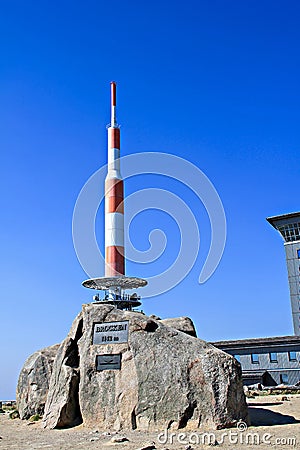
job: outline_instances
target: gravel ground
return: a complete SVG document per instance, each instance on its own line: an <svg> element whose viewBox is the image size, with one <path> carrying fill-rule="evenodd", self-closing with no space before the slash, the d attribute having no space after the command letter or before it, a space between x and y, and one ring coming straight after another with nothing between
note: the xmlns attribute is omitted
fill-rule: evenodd
<svg viewBox="0 0 300 450"><path fill-rule="evenodd" d="M244 431L241 423L239 428L205 432L212 434L207 434L202 430L191 431L185 430L177 431L173 437L170 432L158 435L162 432L148 433L137 431L130 431L115 433L108 430L87 429L81 425L72 429L50 430L43 430L39 422L32 423L17 419L11 420L7 414L0 414L0 449L10 450L49 449L53 450L82 449L90 450L109 449L135 450L154 444L156 449L183 450L188 448L195 449L208 449L215 445L221 450L236 449L236 450L261 448L282 450L295 448L300 449L300 395L288 395L284 401L281 396L261 396L248 400L250 414L253 425ZM125 437L127 441L122 441Z"/></svg>

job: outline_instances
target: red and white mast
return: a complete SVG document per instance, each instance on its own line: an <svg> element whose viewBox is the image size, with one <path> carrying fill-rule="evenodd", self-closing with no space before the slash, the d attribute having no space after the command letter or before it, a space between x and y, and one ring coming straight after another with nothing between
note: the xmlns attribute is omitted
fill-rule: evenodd
<svg viewBox="0 0 300 450"><path fill-rule="evenodd" d="M122 177L120 171L120 129L116 119L116 83L111 81L111 122L108 127L108 170L105 182L105 277L88 279L81 284L86 288L100 290L106 292L104 299L100 300L99 295L94 296L94 301L106 304L111 304L120 309L130 310L141 305L140 298L135 293L130 295L124 293L125 291L139 288L147 285L147 281L143 279L135 277L125 277L125 270L124 233L124 208L123 203L124 197Z"/></svg>
<svg viewBox="0 0 300 450"><path fill-rule="evenodd" d="M111 122L108 128L108 172L105 181L105 277L125 276L124 234L124 211L123 202L124 198L123 183L120 171L120 129L116 119L116 83L111 81Z"/></svg>

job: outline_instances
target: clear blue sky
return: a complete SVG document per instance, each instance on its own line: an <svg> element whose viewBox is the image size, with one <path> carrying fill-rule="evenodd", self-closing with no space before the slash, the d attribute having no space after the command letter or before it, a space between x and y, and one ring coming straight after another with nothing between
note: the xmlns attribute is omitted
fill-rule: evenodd
<svg viewBox="0 0 300 450"><path fill-rule="evenodd" d="M228 226L228 238L223 258L216 272L206 284L198 285L198 277L210 243L209 223L203 207L187 193L186 201L195 212L201 234L201 250L195 266L184 282L166 294L144 301L144 311L166 317L184 315L193 317L200 338L211 340L293 334L284 250L281 238L264 219L268 216L299 210L300 72L300 5L298 1L198 1L175 2L154 0L150 2L124 1L27 1L3 0L1 4L0 31L1 37L0 72L1 226L0 399L14 398L18 373L26 357L37 349L62 341L82 303L90 301L90 292L80 286L86 275L78 263L72 244L72 213L78 193L88 178L106 162L106 125L109 121L109 81L118 81L118 118L122 126L122 155L148 151L173 153L196 164L213 182L224 204ZM166 223L162 213L148 212L145 220L139 219L137 237L141 243L144 233L146 243L150 229ZM146 268L128 264L130 274L147 276ZM126 193L135 191L138 182L129 181ZM149 185L160 187L159 180L149 178ZM99 228L104 224L99 216Z"/></svg>

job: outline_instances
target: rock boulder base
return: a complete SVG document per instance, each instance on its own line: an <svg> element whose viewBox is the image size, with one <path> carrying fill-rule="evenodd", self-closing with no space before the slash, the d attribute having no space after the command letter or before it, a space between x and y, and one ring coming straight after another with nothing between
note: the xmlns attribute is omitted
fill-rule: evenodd
<svg viewBox="0 0 300 450"><path fill-rule="evenodd" d="M16 399L17 403L17 407L21 419L26 419L36 414L43 415L46 401L48 393L53 363L59 347L59 343L36 352L27 359L20 373L18 382Z"/></svg>
<svg viewBox="0 0 300 450"><path fill-rule="evenodd" d="M119 310L110 305L94 304L83 305L82 312L76 317L69 334L58 350L53 367L43 421L44 427L51 428L74 425L82 421L85 425L105 430L138 429L148 431L173 427L173 429L187 427L194 430L199 427L220 428L234 425L239 420L248 421L248 412L242 385L240 365L234 358L202 340L175 329L171 322L152 319L140 313ZM129 333L128 342L118 343L93 344L94 323L115 322L129 321ZM121 369L96 371L96 355L121 354Z"/></svg>

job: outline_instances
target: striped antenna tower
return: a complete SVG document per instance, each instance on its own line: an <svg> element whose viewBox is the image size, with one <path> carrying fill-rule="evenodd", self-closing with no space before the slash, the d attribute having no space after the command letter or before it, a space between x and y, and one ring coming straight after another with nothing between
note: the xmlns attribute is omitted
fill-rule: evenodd
<svg viewBox="0 0 300 450"><path fill-rule="evenodd" d="M125 275L124 237L124 208L123 204L124 196L123 182L120 170L120 129L116 119L116 83L111 81L111 122L108 128L108 171L105 182L105 277L111 277Z"/></svg>
<svg viewBox="0 0 300 450"><path fill-rule="evenodd" d="M147 285L147 281L141 278L125 276L125 259L124 236L124 190L120 167L120 127L117 122L116 115L116 81L111 82L111 124L107 127L108 133L108 166L107 175L105 181L105 277L99 278L95 278L84 281L82 285L87 288L105 291L104 298L100 299L99 293L93 297L96 303L105 303L112 304L117 308L131 310L136 307L141 305L140 298L136 293L126 295L125 291L139 288Z"/></svg>

